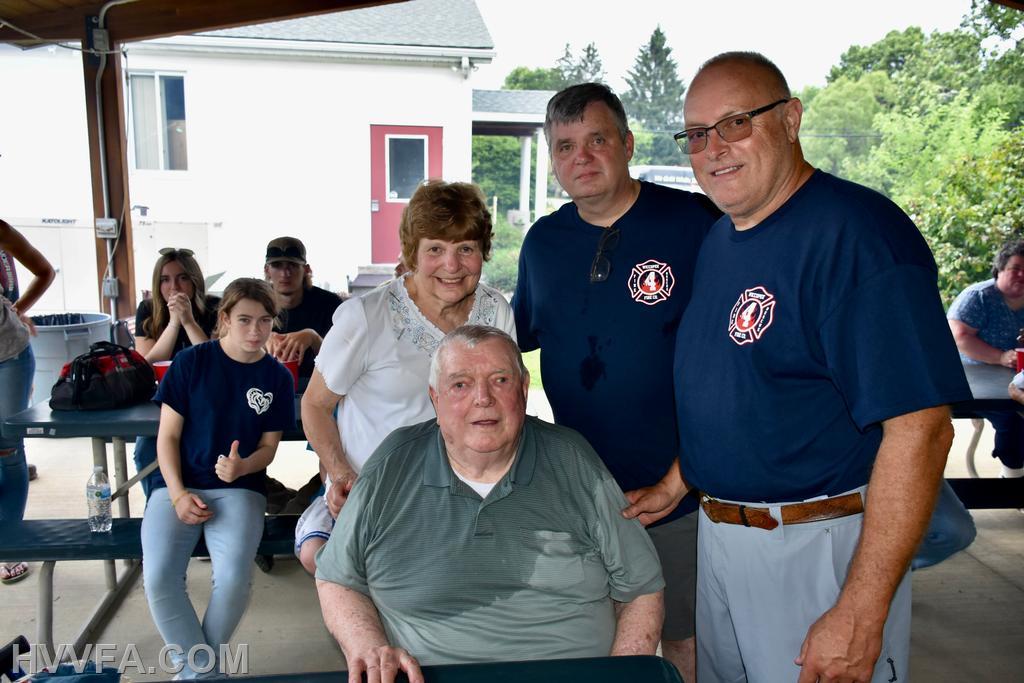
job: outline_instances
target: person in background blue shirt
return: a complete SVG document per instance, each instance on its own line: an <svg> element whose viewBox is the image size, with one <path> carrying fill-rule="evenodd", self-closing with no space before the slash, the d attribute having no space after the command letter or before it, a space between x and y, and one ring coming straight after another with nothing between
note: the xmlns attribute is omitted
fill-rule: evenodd
<svg viewBox="0 0 1024 683"><path fill-rule="evenodd" d="M1015 369L1017 338L1024 326L1024 240L1012 240L1003 245L993 260L991 279L970 286L957 296L950 308L947 317L962 360L966 364L993 364ZM1024 477L1024 421L1017 413L993 412L983 415L995 428L995 445L992 455L1002 462L1002 477Z"/></svg>
<svg viewBox="0 0 1024 683"><path fill-rule="evenodd" d="M154 400L162 407L156 446L161 478L154 482L142 524L145 591L157 629L171 650L172 662L183 667L178 679L199 678L216 669L218 648L229 641L247 606L254 558L263 533L267 466L272 462L284 430L295 427L293 378L288 370L264 350L278 309L271 287L261 280L245 278L234 281L226 288L218 315L218 339L193 346L179 353L160 385ZM213 586L210 601L201 623L187 595L185 577L191 553L202 535L212 560ZM186 662L189 651L196 651L195 659Z"/></svg>

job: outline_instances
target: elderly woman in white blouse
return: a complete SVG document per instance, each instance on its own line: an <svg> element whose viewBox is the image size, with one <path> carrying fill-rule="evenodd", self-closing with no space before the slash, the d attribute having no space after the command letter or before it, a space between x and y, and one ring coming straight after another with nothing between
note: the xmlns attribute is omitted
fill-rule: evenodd
<svg viewBox="0 0 1024 683"><path fill-rule="evenodd" d="M302 401L302 421L305 432L329 478L325 497L315 499L300 521L296 533L296 552L310 574L315 572L315 552L326 542L335 519L363 464L390 431L436 417L427 392L430 357L445 334L466 323L493 326L515 336L513 313L500 292L479 282L483 264L490 256L492 220L480 190L472 184L429 181L416 190L403 215L399 229L405 274L339 307L316 361L316 368Z"/></svg>

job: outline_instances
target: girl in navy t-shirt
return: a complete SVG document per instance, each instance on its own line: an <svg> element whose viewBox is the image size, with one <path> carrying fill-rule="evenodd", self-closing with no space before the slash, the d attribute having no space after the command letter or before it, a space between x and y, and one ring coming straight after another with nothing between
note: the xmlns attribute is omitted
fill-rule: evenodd
<svg viewBox="0 0 1024 683"><path fill-rule="evenodd" d="M170 651L171 660L184 667L178 678L200 678L208 666L215 673L220 647L228 642L248 604L253 563L264 525L266 468L273 459L283 431L295 426L293 378L287 369L264 351L278 309L272 290L264 281L246 278L234 281L225 289L218 316L219 339L190 347L178 354L153 399L162 407L156 448L162 480L154 483L142 525L145 590L154 621ZM213 569L213 592L201 623L186 593L185 577L191 553L202 535L205 539ZM188 666L190 650L195 670Z"/></svg>

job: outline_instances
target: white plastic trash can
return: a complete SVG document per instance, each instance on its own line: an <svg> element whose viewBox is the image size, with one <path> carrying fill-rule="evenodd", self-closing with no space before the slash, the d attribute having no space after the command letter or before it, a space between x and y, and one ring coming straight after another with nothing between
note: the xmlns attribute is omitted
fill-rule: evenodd
<svg viewBox="0 0 1024 683"><path fill-rule="evenodd" d="M61 313L31 316L39 334L31 339L31 346L35 355L36 367L34 377L34 387L31 402L35 404L49 400L52 387L56 382L64 365L75 357L88 351L90 345L97 341L110 341L111 318L109 314L101 313Z"/></svg>

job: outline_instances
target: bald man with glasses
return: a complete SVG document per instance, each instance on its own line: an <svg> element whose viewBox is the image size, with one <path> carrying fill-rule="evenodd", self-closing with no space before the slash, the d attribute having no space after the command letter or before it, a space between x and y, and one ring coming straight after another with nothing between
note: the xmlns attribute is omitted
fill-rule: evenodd
<svg viewBox="0 0 1024 683"><path fill-rule="evenodd" d="M803 157L798 137L803 109L776 66L757 53L724 53L704 64L690 85L684 104L685 130L675 136L706 193L725 214L706 237L695 269L693 294L676 336L675 384L681 448L679 460L662 481L637 500L627 514L658 514L691 488L702 491L698 539L697 656L699 683L796 681L800 683L904 681L908 679L910 632L910 562L931 515L953 433L947 404L971 398L938 295L935 261L919 231L898 207L878 193L814 169Z"/></svg>

